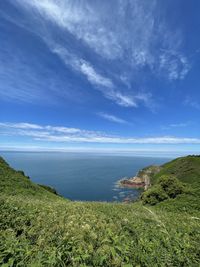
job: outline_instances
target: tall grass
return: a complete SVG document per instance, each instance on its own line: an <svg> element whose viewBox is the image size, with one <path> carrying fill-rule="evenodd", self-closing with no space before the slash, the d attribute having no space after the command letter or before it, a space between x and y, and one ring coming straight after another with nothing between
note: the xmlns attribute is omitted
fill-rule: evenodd
<svg viewBox="0 0 200 267"><path fill-rule="evenodd" d="M150 267L159 266L200 266L200 223L199 198L197 186L191 194L183 194L176 198L166 200L154 206L143 205L139 202L130 204L87 202L72 202L60 197L33 183L21 173L15 171L0 161L0 183L1 187L0 202L0 265L4 267L9 266L98 266L104 267L109 266L123 267L146 266ZM195 206L190 204L196 202Z"/></svg>

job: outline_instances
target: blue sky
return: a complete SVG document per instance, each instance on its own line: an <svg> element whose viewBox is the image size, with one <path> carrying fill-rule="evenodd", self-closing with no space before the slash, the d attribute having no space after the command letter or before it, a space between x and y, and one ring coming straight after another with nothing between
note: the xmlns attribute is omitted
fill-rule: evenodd
<svg viewBox="0 0 200 267"><path fill-rule="evenodd" d="M166 1L132 0L89 1L85 0L8 0L0 2L0 149L23 150L100 151L143 151L174 153L200 153L200 148L200 52L200 1L170 0Z"/></svg>

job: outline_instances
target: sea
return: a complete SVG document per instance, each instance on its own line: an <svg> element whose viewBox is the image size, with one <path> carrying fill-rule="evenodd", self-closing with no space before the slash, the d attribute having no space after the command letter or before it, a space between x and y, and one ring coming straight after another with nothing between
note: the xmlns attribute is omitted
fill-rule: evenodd
<svg viewBox="0 0 200 267"><path fill-rule="evenodd" d="M12 152L0 152L0 154L9 164L11 166L17 170L22 170L30 177L33 182L40 184L48 185L56 189L59 194L71 200L86 201L93 201L120 202L128 198L134 200L138 198L142 190L136 189L120 188L117 183L122 178L135 176L140 169L153 164L156 165L160 165L170 160L170 158L160 157L133 156L129 155L93 153L82 153L49 152Z"/></svg>

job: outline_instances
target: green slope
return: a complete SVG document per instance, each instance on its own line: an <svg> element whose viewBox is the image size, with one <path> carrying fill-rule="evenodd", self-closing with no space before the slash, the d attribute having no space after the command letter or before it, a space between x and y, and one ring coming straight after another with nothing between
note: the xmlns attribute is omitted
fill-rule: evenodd
<svg viewBox="0 0 200 267"><path fill-rule="evenodd" d="M163 165L158 173L151 177L151 182L152 186L147 191L143 193L142 198L144 204L158 205L156 207L162 207L162 209L173 210L186 211L191 214L200 210L200 156L189 156L178 158Z"/></svg>
<svg viewBox="0 0 200 267"><path fill-rule="evenodd" d="M1 196L3 194L16 196L16 195L32 197L45 199L45 198L49 199L50 198L56 199L54 190L52 188L52 193L50 193L51 189L51 188L42 185L38 185L32 182L28 176L25 176L23 171L17 171L11 168L5 161L1 156L0 158L0 192Z"/></svg>
<svg viewBox="0 0 200 267"><path fill-rule="evenodd" d="M137 266L200 266L200 211L184 201L188 196L193 198L193 201L200 201L193 191L182 195L184 206L179 207L179 197L162 202L155 206L145 206L140 202L132 204L123 204L88 202L70 202L33 183L21 173L11 169L1 158L0 166L0 266L105 266L122 266L126 267ZM193 180L189 179L194 191L198 189L193 184ZM169 204L173 200L173 205Z"/></svg>
<svg viewBox="0 0 200 267"><path fill-rule="evenodd" d="M195 186L195 185L200 183L200 156L188 156L186 157L181 157L174 160L168 163L164 164L162 170L157 174L153 177L152 182L155 184L159 177L160 177L164 174L168 175L169 174L175 175L181 181Z"/></svg>

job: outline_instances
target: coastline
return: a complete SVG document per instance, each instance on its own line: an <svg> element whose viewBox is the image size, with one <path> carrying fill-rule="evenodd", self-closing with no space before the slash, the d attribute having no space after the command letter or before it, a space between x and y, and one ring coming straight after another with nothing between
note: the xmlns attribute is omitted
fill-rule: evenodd
<svg viewBox="0 0 200 267"><path fill-rule="evenodd" d="M128 178L126 177L119 180L118 184L120 187L138 189L143 189L146 191L151 185L151 177L159 172L162 168L161 166L154 165L150 165L152 166L149 166L140 170L135 176Z"/></svg>

